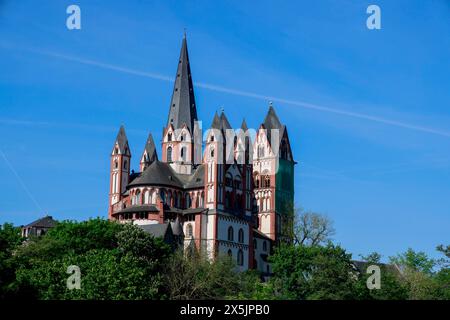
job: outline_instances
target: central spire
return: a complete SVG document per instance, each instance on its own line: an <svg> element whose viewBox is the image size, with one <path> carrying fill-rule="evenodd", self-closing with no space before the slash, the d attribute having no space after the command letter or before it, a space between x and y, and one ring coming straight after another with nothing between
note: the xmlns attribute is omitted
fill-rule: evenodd
<svg viewBox="0 0 450 320"><path fill-rule="evenodd" d="M186 34L184 33L175 82L170 106L167 127L171 124L173 125L174 129L179 129L185 124L189 129L191 134L193 135L194 123L197 119L197 114L195 101L193 84L190 67L187 47Z"/></svg>

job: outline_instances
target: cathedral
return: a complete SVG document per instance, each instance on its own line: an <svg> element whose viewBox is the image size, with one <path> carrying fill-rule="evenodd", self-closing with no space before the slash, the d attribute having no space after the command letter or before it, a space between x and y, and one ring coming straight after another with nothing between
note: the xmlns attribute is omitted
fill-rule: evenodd
<svg viewBox="0 0 450 320"><path fill-rule="evenodd" d="M239 128L233 129L223 111L214 115L208 130L203 133L201 123L198 118L186 39L184 35L168 114L168 119L162 132L161 152L159 157L153 136L149 135L141 154L139 170L130 170L132 155L124 127L120 128L111 152L109 207L108 218L122 222L131 222L142 227L169 226L185 250L196 250L211 259L221 255L228 255L234 260L240 270L256 269L269 276L271 272L267 258L274 246L282 242L290 242L292 235L292 216L294 189L294 162L286 126L282 124L270 102L264 121L255 129L249 129L244 119Z"/></svg>

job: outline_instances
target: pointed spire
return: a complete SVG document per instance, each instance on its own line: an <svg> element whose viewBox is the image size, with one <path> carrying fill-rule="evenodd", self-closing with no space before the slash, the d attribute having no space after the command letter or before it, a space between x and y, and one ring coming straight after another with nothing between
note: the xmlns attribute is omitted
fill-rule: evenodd
<svg viewBox="0 0 450 320"><path fill-rule="evenodd" d="M217 112L216 110L211 127L212 129L216 129L220 130L221 128L221 122L219 117L217 113Z"/></svg>
<svg viewBox="0 0 450 320"><path fill-rule="evenodd" d="M149 164L156 160L158 160L155 144L151 133L150 133L146 142L145 148L143 152L147 154L147 157L146 162Z"/></svg>
<svg viewBox="0 0 450 320"><path fill-rule="evenodd" d="M271 138L272 130L279 130L278 135L280 141L284 133L285 127L280 121L273 107L272 102L269 102L269 109L263 123L264 127L266 130L267 137L270 143L271 141L272 143Z"/></svg>
<svg viewBox="0 0 450 320"><path fill-rule="evenodd" d="M197 120L197 114L195 101L193 84L189 61L186 36L184 34L175 81L171 102L169 109L169 114L167 126L172 124L175 129L183 128L181 127L186 124L192 135L194 126L194 121Z"/></svg>
<svg viewBox="0 0 450 320"><path fill-rule="evenodd" d="M231 126L223 110L220 116L221 126L221 128L222 130L231 129Z"/></svg>
<svg viewBox="0 0 450 320"><path fill-rule="evenodd" d="M241 130L245 132L248 130L248 127L246 123L245 118L244 118L241 125Z"/></svg>
<svg viewBox="0 0 450 320"><path fill-rule="evenodd" d="M174 219L176 220L170 223L171 225L172 231L175 236L179 236L183 235L183 230L180 222L178 216Z"/></svg>
<svg viewBox="0 0 450 320"><path fill-rule="evenodd" d="M123 125L121 125L115 141L115 145L117 144L119 148L120 153L124 154L125 152L125 148L127 147L128 141L125 131L125 129Z"/></svg>
<svg viewBox="0 0 450 320"><path fill-rule="evenodd" d="M267 130L274 129L281 129L282 127L282 125L278 117L275 112L275 110L273 107L272 103L270 103L268 112L264 120L264 126Z"/></svg>

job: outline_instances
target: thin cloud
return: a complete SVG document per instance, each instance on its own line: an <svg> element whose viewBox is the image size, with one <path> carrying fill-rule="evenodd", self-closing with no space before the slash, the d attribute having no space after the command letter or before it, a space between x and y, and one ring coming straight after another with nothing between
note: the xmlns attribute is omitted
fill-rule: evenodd
<svg viewBox="0 0 450 320"><path fill-rule="evenodd" d="M11 171L22 188L33 203L39 211L39 212L43 212L43 209L29 190L28 188L11 163L6 156L2 150L0 148L0 154Z"/></svg>
<svg viewBox="0 0 450 320"><path fill-rule="evenodd" d="M404 122L373 115L343 110L296 100L291 100L274 96L269 96L256 93L221 86L202 82L193 83L198 87L213 91L246 97L267 101L272 101L318 111L340 115L379 123L392 126L446 137L450 137L450 132L428 127ZM173 82L173 78L165 75L147 72L88 59L81 58L44 50L27 48L26 50L40 54L60 59L76 62L101 68L149 78L164 81Z"/></svg>

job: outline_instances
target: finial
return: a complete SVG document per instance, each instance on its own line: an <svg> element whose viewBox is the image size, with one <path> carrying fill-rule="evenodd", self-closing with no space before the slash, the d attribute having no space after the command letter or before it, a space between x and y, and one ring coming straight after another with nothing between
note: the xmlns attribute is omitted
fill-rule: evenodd
<svg viewBox="0 0 450 320"><path fill-rule="evenodd" d="M186 27L183 28L184 30L183 38L186 39Z"/></svg>
<svg viewBox="0 0 450 320"><path fill-rule="evenodd" d="M269 100L269 106L272 107L273 105L273 101Z"/></svg>
<svg viewBox="0 0 450 320"><path fill-rule="evenodd" d="M224 113L224 108L222 105L220 108L221 113Z"/></svg>

